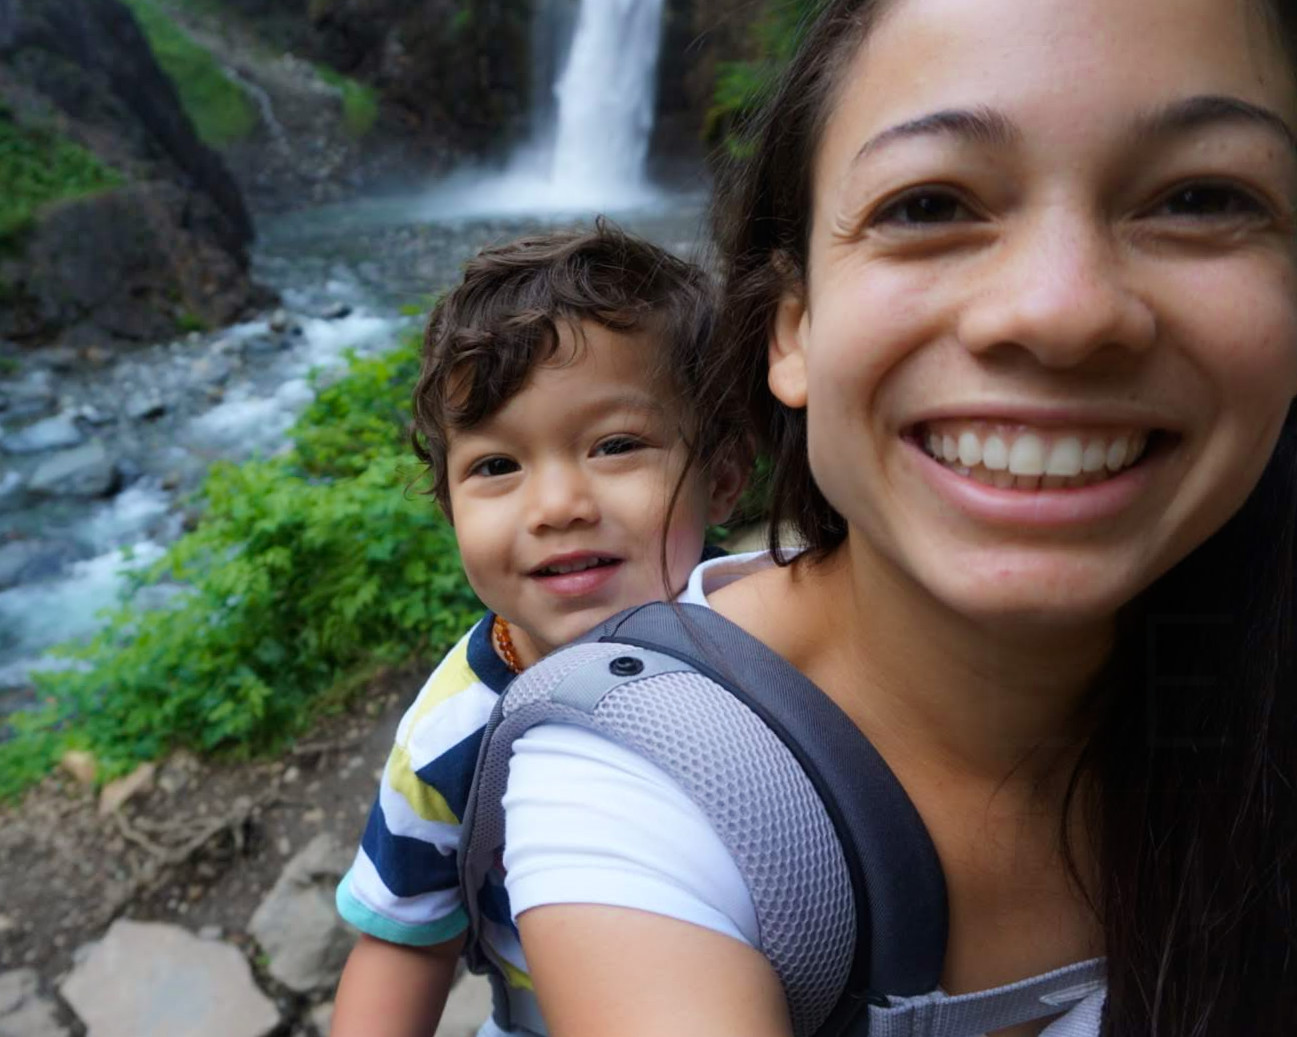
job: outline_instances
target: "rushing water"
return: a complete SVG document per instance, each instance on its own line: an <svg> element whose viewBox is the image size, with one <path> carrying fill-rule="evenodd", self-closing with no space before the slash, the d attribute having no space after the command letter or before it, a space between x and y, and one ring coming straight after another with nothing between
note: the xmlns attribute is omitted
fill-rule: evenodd
<svg viewBox="0 0 1297 1037"><path fill-rule="evenodd" d="M115 603L130 569L153 562L184 529L186 501L213 460L271 454L286 447L286 432L313 394L311 374L342 368L348 350L362 354L390 348L411 321L402 308L419 307L458 278L463 263L483 246L549 227L589 222L598 212L682 255L692 254L700 241L707 186L701 172L694 182L649 190L642 174L649 130L661 0L586 0L573 23L570 0L549 0L550 18L565 18L576 34L569 42L556 39L561 22L547 22L555 70L562 66L553 107L555 134L540 166L536 142L520 153L513 172L493 181L471 172L414 195L370 199L298 212L261 224L254 254L254 277L279 292L288 321L265 314L244 324L125 354L103 369L54 372L59 406L105 443L127 473L124 488L105 501L22 499L13 495L43 457L0 457L0 543L39 544L48 561L37 575L0 591L0 713L25 701L31 671L57 664L44 653L55 642L85 637L99 627L101 611ZM131 416L129 400L142 392L166 403L161 416Z"/></svg>

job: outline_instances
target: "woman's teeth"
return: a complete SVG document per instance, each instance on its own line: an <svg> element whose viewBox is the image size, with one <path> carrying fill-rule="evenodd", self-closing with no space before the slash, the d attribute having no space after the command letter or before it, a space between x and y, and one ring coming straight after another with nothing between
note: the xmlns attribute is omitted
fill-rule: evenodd
<svg viewBox="0 0 1297 1037"><path fill-rule="evenodd" d="M986 484L1008 489L1078 488L1108 479L1137 462L1147 446L1147 431L1067 433L931 425L920 436L928 455L960 474Z"/></svg>

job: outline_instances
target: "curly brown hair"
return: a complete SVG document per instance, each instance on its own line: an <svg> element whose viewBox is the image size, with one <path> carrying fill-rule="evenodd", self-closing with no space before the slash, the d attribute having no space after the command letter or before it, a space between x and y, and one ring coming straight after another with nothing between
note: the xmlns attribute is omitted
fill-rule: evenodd
<svg viewBox="0 0 1297 1037"><path fill-rule="evenodd" d="M485 249L467 263L461 283L441 298L431 313L425 330L421 372L413 395L412 447L432 478L431 492L450 517L446 462L450 433L478 427L521 390L534 367L552 358L559 344L558 325L565 321L578 330L586 320L623 335L649 331L660 348L655 367L674 399L694 461L706 465L714 458L721 441L718 421L700 399L702 375L714 319L714 286L703 269L599 219L592 230L558 232L526 237Z"/></svg>

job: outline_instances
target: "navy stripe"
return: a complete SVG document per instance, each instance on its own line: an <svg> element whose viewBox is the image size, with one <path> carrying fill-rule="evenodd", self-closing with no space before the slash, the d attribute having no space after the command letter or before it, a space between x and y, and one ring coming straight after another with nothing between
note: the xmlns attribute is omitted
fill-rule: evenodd
<svg viewBox="0 0 1297 1037"><path fill-rule="evenodd" d="M432 760L416 772L418 779L440 793L455 816L462 820L466 806L485 729L479 728L452 747Z"/></svg>
<svg viewBox="0 0 1297 1037"><path fill-rule="evenodd" d="M478 903L483 917L494 923L506 926L513 926L510 902L505 888L496 876L489 876L479 891Z"/></svg>
<svg viewBox="0 0 1297 1037"><path fill-rule="evenodd" d="M376 868L385 885L398 897L408 897L454 888L458 883L457 863L454 854L443 854L434 845L412 837L395 835L389 831L380 803L376 802L371 810L362 841L363 849Z"/></svg>
<svg viewBox="0 0 1297 1037"><path fill-rule="evenodd" d="M491 632L495 614L488 611L470 633L467 651L467 659L469 666L480 681L497 694L503 693L515 675L497 654L492 643Z"/></svg>

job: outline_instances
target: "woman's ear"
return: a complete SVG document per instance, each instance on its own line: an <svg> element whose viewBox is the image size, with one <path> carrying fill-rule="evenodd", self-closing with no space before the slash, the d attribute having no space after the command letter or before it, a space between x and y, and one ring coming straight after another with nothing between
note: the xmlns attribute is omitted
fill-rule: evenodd
<svg viewBox="0 0 1297 1037"><path fill-rule="evenodd" d="M805 408L807 400L807 380L805 360L805 340L809 322L809 314L802 294L789 291L783 295L777 307L768 344L768 384L772 393L780 402L793 409Z"/></svg>

